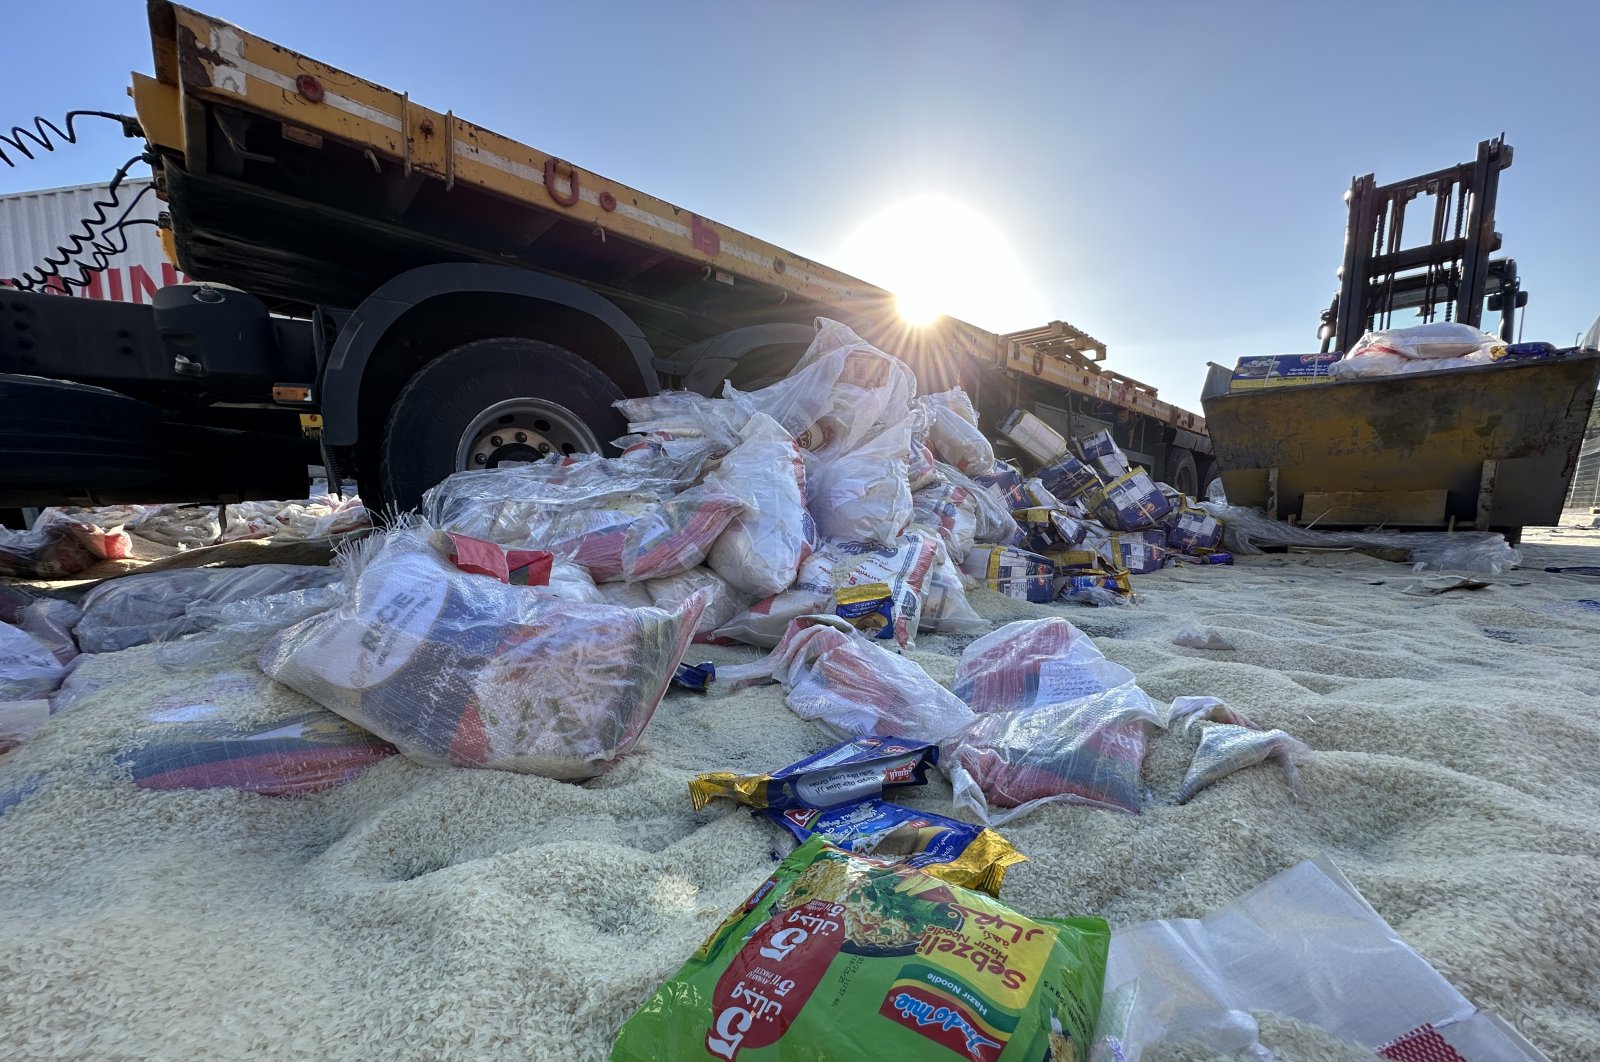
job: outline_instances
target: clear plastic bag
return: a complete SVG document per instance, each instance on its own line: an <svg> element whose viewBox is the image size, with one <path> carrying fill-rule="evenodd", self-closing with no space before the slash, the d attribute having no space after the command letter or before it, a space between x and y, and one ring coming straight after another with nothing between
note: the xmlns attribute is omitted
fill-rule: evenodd
<svg viewBox="0 0 1600 1062"><path fill-rule="evenodd" d="M132 539L122 527L126 520L144 513L142 506L116 512L120 522L107 525L96 523L95 519L104 518L100 512L58 508L45 508L30 531L15 531L0 527L0 576L49 579L69 577L81 573L103 560L131 557Z"/></svg>
<svg viewBox="0 0 1600 1062"><path fill-rule="evenodd" d="M732 521L744 511L743 502L718 483L708 480L652 507L629 525L623 539L620 560L620 577L629 582L677 575L701 564ZM591 569L598 580L610 577L609 569Z"/></svg>
<svg viewBox="0 0 1600 1062"><path fill-rule="evenodd" d="M920 630L950 635L969 636L986 632L991 625L970 606L959 567L952 560L944 544L939 541L926 586L919 622Z"/></svg>
<svg viewBox="0 0 1600 1062"><path fill-rule="evenodd" d="M668 453L678 457L701 453L714 454L727 452L738 444L738 433L748 415L740 413L729 400L709 398L692 391L661 391L657 395L619 400L613 405L628 419L628 430L635 436L628 442L637 442L641 438L661 444Z"/></svg>
<svg viewBox="0 0 1600 1062"><path fill-rule="evenodd" d="M1229 504L1225 502L1204 502L1201 508L1221 521L1228 551L1237 555L1260 554L1265 546L1300 546L1330 548L1377 548L1409 551L1410 561L1430 569L1499 573L1520 566L1521 556L1499 533L1470 531L1438 532L1331 531L1296 527L1271 519L1260 509Z"/></svg>
<svg viewBox="0 0 1600 1062"><path fill-rule="evenodd" d="M203 618L213 606L330 585L339 577L335 570L320 566L261 564L229 569L195 568L133 574L99 584L81 602L83 614L74 631L82 652L94 653L115 651L151 642L169 641L210 627Z"/></svg>
<svg viewBox="0 0 1600 1062"><path fill-rule="evenodd" d="M873 543L826 540L802 565L794 585L785 592L763 600L714 632L715 636L767 647L776 646L793 619L831 611L836 589L870 583L887 583L894 600L894 632L896 641L905 647L913 646L928 581L936 555L937 537L917 530L902 535L892 547Z"/></svg>
<svg viewBox="0 0 1600 1062"><path fill-rule="evenodd" d="M1263 1060L1275 1057L1261 1043L1253 1013L1277 1013L1320 1028L1341 1039L1396 1059L1446 1058L1477 1062L1541 1060L1543 1055L1491 1015L1479 1010L1398 936L1329 860L1319 859L1298 864L1200 919L1168 919L1142 923L1114 931L1105 979L1106 993L1090 1058L1094 1062L1137 1062L1156 1045L1180 1042L1209 1053L1242 1052Z"/></svg>
<svg viewBox="0 0 1600 1062"><path fill-rule="evenodd" d="M82 609L70 602L54 598L42 598L25 606L21 611L18 625L49 648L58 661L63 664L68 663L80 653L71 631L81 618Z"/></svg>
<svg viewBox="0 0 1600 1062"><path fill-rule="evenodd" d="M825 459L813 459L808 469L807 493L809 508L819 534L826 538L891 543L908 527L913 512L906 460L909 444L909 428L902 424L858 443L853 450Z"/></svg>
<svg viewBox="0 0 1600 1062"><path fill-rule="evenodd" d="M815 546L816 528L807 507L805 463L791 436L774 419L758 413L745 425L739 442L706 479L742 501L743 507L712 545L707 564L729 583L744 593L761 597L777 594L792 585L801 564Z"/></svg>
<svg viewBox="0 0 1600 1062"><path fill-rule="evenodd" d="M746 417L760 411L772 417L788 431L804 449L824 458L855 452L863 441L895 425L910 427L911 403L916 384L914 375L904 363L866 343L846 325L824 318L817 318L817 335L786 379L754 392L740 392L725 382L724 394ZM909 438L898 456L903 462L909 447Z"/></svg>
<svg viewBox="0 0 1600 1062"><path fill-rule="evenodd" d="M675 612L565 602L451 567L435 532L423 526L395 530L365 542L349 573L346 599L339 608L291 627L264 647L257 661L266 673L397 746L406 756L429 764L496 768L574 780L602 774L634 746L664 693L709 596L704 590L692 595Z"/></svg>
<svg viewBox="0 0 1600 1062"><path fill-rule="evenodd" d="M46 697L60 686L67 670L47 645L20 627L0 622L0 701L25 701Z"/></svg>
<svg viewBox="0 0 1600 1062"><path fill-rule="evenodd" d="M978 415L966 393L958 387L945 392L929 395L926 400L932 409L933 416L929 440L936 455L968 476L986 475L993 469L995 458L992 445L979 429Z"/></svg>
<svg viewBox="0 0 1600 1062"><path fill-rule="evenodd" d="M1282 765L1291 793L1299 795L1299 766L1313 755L1309 747L1282 730L1262 730L1252 726L1215 723L1203 728L1200 742L1176 798L1177 803L1186 803L1202 790L1236 771L1272 760Z"/></svg>
<svg viewBox="0 0 1600 1062"><path fill-rule="evenodd" d="M878 734L934 743L973 722L973 711L930 677L918 664L867 638L836 616L807 616L792 621L771 655L753 664L719 670L719 685L731 689L773 680L785 685L787 702L799 717L812 721L840 739Z"/></svg>
<svg viewBox="0 0 1600 1062"><path fill-rule="evenodd" d="M1053 617L1011 622L970 643L964 651L951 685L952 691L979 713L1030 709L1042 704L1078 699L1133 681L1133 673L1106 660L1090 638L1065 618Z"/></svg>
<svg viewBox="0 0 1600 1062"><path fill-rule="evenodd" d="M1347 354L1347 359L1373 355L1396 355L1406 359L1440 360L1456 358L1505 346L1502 340L1473 326L1458 322L1440 321L1400 328L1371 331L1364 334Z"/></svg>
<svg viewBox="0 0 1600 1062"><path fill-rule="evenodd" d="M1160 723L1159 712L1138 685L1128 683L1081 699L981 714L973 724L947 738L941 745L941 764L952 781L954 804L993 826L1008 822L1048 803L1067 802L1138 814L1142 793L1140 778L1150 727ZM1092 673L1098 665L1085 661L1082 670Z"/></svg>

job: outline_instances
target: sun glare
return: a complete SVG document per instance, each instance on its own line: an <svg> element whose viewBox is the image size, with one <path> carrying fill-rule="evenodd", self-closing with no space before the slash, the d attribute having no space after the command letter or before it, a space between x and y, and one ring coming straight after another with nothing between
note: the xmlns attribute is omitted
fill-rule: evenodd
<svg viewBox="0 0 1600 1062"><path fill-rule="evenodd" d="M879 212L849 235L836 259L847 272L895 293L899 316L912 325L925 325L946 314L992 330L1013 330L1041 322L1050 316L1006 237L987 217L961 202L941 196L922 196L898 203Z"/></svg>

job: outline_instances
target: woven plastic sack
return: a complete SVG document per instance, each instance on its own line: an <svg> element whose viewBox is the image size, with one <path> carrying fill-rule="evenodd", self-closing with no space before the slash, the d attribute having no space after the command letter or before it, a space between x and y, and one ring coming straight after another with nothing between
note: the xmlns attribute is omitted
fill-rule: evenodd
<svg viewBox="0 0 1600 1062"><path fill-rule="evenodd" d="M704 591L691 595L677 611L570 603L458 570L445 559L448 550L427 527L407 527L370 539L352 565L346 598L339 608L295 625L268 643L258 657L262 671L397 746L406 756L428 764L495 768L576 780L602 774L633 747L663 695L709 596Z"/></svg>
<svg viewBox="0 0 1600 1062"><path fill-rule="evenodd" d="M70 509L48 508L42 512L30 531L15 531L0 527L0 576L49 579L63 578L78 574L105 559L125 559L131 555L132 540L120 522L108 525L97 524L95 514ZM137 507L124 513L125 518L143 514L144 509Z"/></svg>
<svg viewBox="0 0 1600 1062"><path fill-rule="evenodd" d="M222 569L197 568L133 574L99 584L81 600L82 616L73 632L82 650L89 653L109 652L158 641L167 641L210 628L203 618L209 609L231 603L331 585L339 577L336 570L322 566L259 564L240 568Z"/></svg>
<svg viewBox="0 0 1600 1062"><path fill-rule="evenodd" d="M792 621L802 616L832 612L835 590L870 583L888 583L894 600L894 639L903 647L913 646L928 580L936 555L937 537L924 532L910 531L900 537L893 546L881 546L875 543L825 540L819 550L806 559L791 589L757 603L714 632L716 637L767 647L776 646Z"/></svg>
<svg viewBox="0 0 1600 1062"><path fill-rule="evenodd" d="M930 445L939 458L957 468L966 475L975 477L991 472L996 461L992 445L979 429L978 415L966 393L958 387L945 392L929 395L926 400L932 408L933 417L929 439Z"/></svg>
<svg viewBox="0 0 1600 1062"><path fill-rule="evenodd" d="M941 743L941 764L952 781L954 803L990 825L1000 825L1048 803L1066 802L1138 814L1142 791L1140 777L1150 727L1161 722L1158 711L1139 687L1130 683L1081 699L980 715L974 723Z"/></svg>
<svg viewBox="0 0 1600 1062"><path fill-rule="evenodd" d="M1542 1060L1545 1056L1493 1015L1478 1009L1401 939L1330 861L1320 859L1299 863L1200 919L1166 919L1120 928L1113 934L1105 980L1106 993L1090 1058L1095 1062L1139 1062L1156 1045L1183 1045L1192 1057L1275 1058L1261 1043L1253 1013L1276 1013L1325 1030L1338 1038L1395 1061L1508 1062Z"/></svg>
<svg viewBox="0 0 1600 1062"><path fill-rule="evenodd" d="M978 502L966 488L950 483L940 482L912 493L912 528L936 532L943 541L952 560L959 566L975 543L978 518Z"/></svg>
<svg viewBox="0 0 1600 1062"><path fill-rule="evenodd" d="M853 450L827 458L815 458L810 462L807 483L807 501L819 535L823 537L890 544L908 527L913 513L906 457L909 446L909 428L902 424L858 443Z"/></svg>
<svg viewBox="0 0 1600 1062"><path fill-rule="evenodd" d="M937 683L918 664L866 637L836 616L805 616L791 622L771 655L752 664L719 669L718 686L733 689L775 680L785 687L787 704L798 716L813 722L840 739L876 734L891 734L918 741L937 742L974 721L974 714L961 700Z"/></svg>
<svg viewBox="0 0 1600 1062"><path fill-rule="evenodd" d="M753 603L751 596L733 587L714 570L704 567L697 567L674 576L651 580L639 585L649 594L643 605L671 611L679 608L695 593L704 591L709 595L704 610L694 628L694 641L709 640L713 631L735 618Z"/></svg>
<svg viewBox="0 0 1600 1062"><path fill-rule="evenodd" d="M744 427L738 444L706 479L738 499L743 506L712 545L707 562L728 583L747 594L763 597L781 592L792 584L801 564L815 546L816 529L806 505L806 467L800 452L789 434L766 414L755 414Z"/></svg>

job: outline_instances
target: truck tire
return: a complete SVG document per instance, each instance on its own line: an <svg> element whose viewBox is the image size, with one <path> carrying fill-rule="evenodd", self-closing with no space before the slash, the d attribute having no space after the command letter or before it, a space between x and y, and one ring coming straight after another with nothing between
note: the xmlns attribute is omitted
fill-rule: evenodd
<svg viewBox="0 0 1600 1062"><path fill-rule="evenodd" d="M405 510L419 506L423 492L455 471L537 461L546 453L600 452L602 443L626 433L626 420L611 405L624 396L618 386L596 367L566 349L538 340L504 337L476 341L454 348L422 368L397 396L388 415L380 446L377 505Z"/></svg>
<svg viewBox="0 0 1600 1062"><path fill-rule="evenodd" d="M0 486L14 492L50 488L96 490L131 488L160 479L165 465L161 412L156 407L101 387L27 376L0 375L0 457Z"/></svg>
<svg viewBox="0 0 1600 1062"><path fill-rule="evenodd" d="M1192 452L1185 448L1173 446L1168 448L1164 468L1164 482L1192 498L1197 498L1200 486L1195 458Z"/></svg>
<svg viewBox="0 0 1600 1062"><path fill-rule="evenodd" d="M1207 500L1212 483L1220 479L1220 467L1214 457L1207 457L1200 463L1199 472L1199 488L1200 492L1196 499L1202 501Z"/></svg>

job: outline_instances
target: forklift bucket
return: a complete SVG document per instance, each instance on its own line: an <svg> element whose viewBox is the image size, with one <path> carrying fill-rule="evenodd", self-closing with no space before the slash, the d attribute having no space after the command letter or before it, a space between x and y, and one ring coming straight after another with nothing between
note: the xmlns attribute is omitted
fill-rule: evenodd
<svg viewBox="0 0 1600 1062"><path fill-rule="evenodd" d="M1583 354L1538 361L1216 394L1201 400L1229 503L1263 507L1271 517L1310 526L1366 526L1498 530L1515 544L1523 527L1557 524L1582 443L1600 375L1600 354Z"/></svg>

